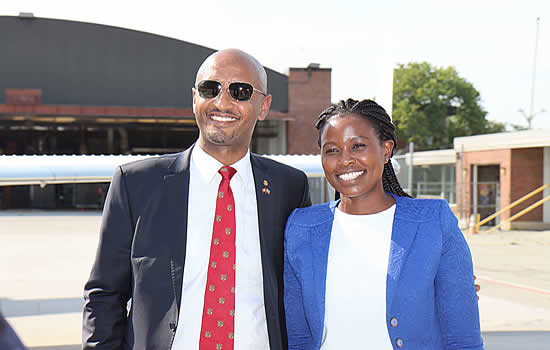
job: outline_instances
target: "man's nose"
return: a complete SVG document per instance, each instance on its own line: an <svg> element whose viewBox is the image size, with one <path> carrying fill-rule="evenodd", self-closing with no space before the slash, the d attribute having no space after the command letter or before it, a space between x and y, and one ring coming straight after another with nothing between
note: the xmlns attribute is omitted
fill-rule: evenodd
<svg viewBox="0 0 550 350"><path fill-rule="evenodd" d="M232 105L233 101L232 97L231 96L227 87L223 86L219 94L215 98L214 104L219 110L223 110L226 109Z"/></svg>

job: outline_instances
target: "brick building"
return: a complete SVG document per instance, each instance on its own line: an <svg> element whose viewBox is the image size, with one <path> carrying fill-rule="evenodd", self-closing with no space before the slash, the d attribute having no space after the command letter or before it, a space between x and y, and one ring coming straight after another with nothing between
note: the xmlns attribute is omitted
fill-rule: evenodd
<svg viewBox="0 0 550 350"><path fill-rule="evenodd" d="M292 154L315 154L319 153L319 148L317 140L317 132L314 127L314 123L319 113L331 104L331 69L327 68L320 68L318 64L311 64L306 68L290 68L289 73L289 88L288 92L289 106L289 113L294 116L294 120L288 122L288 129L287 133L288 145L287 153Z"/></svg>
<svg viewBox="0 0 550 350"><path fill-rule="evenodd" d="M192 98L191 89L194 85L196 72L203 60L216 50L191 43L140 31L89 23L32 17L27 14L19 16L0 16L0 47L4 48L0 57L0 154L156 154L177 152L191 145L199 135L192 111ZM320 111L330 105L331 85L331 70L314 64L304 68L290 68L288 76L267 68L268 91L274 98L267 120L258 122L251 145L251 151L262 154L303 154L318 153L313 122ZM4 194L3 208L29 207L29 192L42 190L32 188L28 189L3 189L18 192ZM56 198L67 198L67 193L56 188ZM62 202L55 207L64 207Z"/></svg>
<svg viewBox="0 0 550 350"><path fill-rule="evenodd" d="M451 205L463 228L469 226L470 216L478 214L483 219L508 206L522 197L546 184L550 184L550 130L525 130L527 131L510 132L454 138L454 149L418 152L395 156L400 165L399 180L402 186L415 197L435 198L445 198ZM507 229L550 229L550 199L519 218L502 226ZM528 207L546 198L550 198L550 187L512 208L506 210L497 218L486 224L490 226L503 222Z"/></svg>
<svg viewBox="0 0 550 350"><path fill-rule="evenodd" d="M550 130L528 130L523 131L455 138L454 143L454 150L461 155L456 161L457 175L457 186L462 183L462 189L457 190L457 203L463 202L465 208L477 198L478 208L482 218L489 215L482 210L484 201L490 202L496 198L496 209L504 208L530 192L550 182ZM548 201L503 227L509 228L526 229L550 229L550 201ZM546 189L503 213L499 220L504 221L524 209L550 195L550 189ZM477 185L478 193L474 194L472 190L474 187L465 184Z"/></svg>

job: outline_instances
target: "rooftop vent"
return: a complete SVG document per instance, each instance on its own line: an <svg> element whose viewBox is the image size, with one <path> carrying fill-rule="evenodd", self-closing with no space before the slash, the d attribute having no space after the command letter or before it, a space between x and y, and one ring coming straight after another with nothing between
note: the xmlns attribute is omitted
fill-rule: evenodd
<svg viewBox="0 0 550 350"><path fill-rule="evenodd" d="M318 69L320 68L320 64L318 63L312 63L308 64L307 68L310 69Z"/></svg>
<svg viewBox="0 0 550 350"><path fill-rule="evenodd" d="M34 18L34 14L31 12L20 12L19 14L19 18L25 18L27 19Z"/></svg>

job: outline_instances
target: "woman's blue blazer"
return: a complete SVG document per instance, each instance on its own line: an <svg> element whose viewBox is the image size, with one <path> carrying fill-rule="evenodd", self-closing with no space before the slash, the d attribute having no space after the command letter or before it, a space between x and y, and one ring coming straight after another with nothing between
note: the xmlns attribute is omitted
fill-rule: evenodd
<svg viewBox="0 0 550 350"><path fill-rule="evenodd" d="M389 258L386 286L386 323L393 349L429 350L434 349L484 349L480 333L478 303L474 285L472 258L467 244L462 233L458 227L456 218L445 200L417 199L394 196L396 204ZM311 350L320 348L324 326L326 281L328 254L334 214L338 201L305 208L297 208L289 217L285 232L284 297L289 349ZM369 349L369 330L365 329L364 334L354 335L363 349Z"/></svg>

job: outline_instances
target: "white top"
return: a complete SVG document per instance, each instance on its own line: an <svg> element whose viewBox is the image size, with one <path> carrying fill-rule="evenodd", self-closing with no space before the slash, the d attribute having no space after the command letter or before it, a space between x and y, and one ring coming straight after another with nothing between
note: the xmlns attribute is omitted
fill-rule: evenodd
<svg viewBox="0 0 550 350"><path fill-rule="evenodd" d="M191 153L187 237L187 244L182 289L182 298L177 329L172 347L176 350L199 349L199 344L210 248L218 187L222 178L218 171L223 165L196 145ZM260 248L256 194L249 152L244 157L231 166L237 170L230 183L235 200L236 242L235 332L234 350L253 349L269 349L266 316L264 302L262 268Z"/></svg>
<svg viewBox="0 0 550 350"><path fill-rule="evenodd" d="M379 213L368 215L350 215L336 209L331 235L327 271L324 331L321 350L344 349L393 349L386 324L386 282L393 220L395 211L395 204L389 208Z"/></svg>

